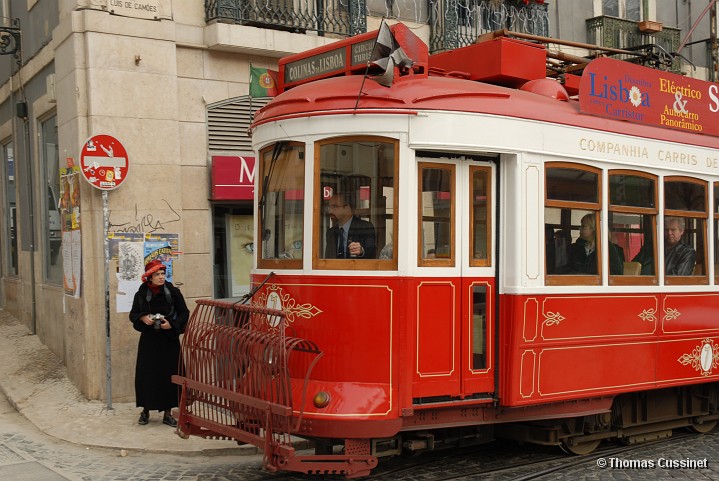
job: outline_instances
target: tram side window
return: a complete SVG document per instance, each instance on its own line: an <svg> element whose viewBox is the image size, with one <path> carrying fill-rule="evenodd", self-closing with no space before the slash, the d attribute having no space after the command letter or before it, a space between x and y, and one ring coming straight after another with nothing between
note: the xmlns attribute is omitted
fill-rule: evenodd
<svg viewBox="0 0 719 481"><path fill-rule="evenodd" d="M645 173L621 170L612 170L609 174L609 229L610 283L615 284L649 284L656 283L656 222L658 212L657 201L656 177ZM622 278L614 277L621 274ZM639 278L630 276L644 276Z"/></svg>
<svg viewBox="0 0 719 481"><path fill-rule="evenodd" d="M491 219L491 212L490 208L491 194L490 188L491 182L491 169L483 167L470 167L470 191L472 194L470 214L470 222L472 227L471 238L472 251L470 264L474 266L487 266L491 265L491 237L490 233Z"/></svg>
<svg viewBox="0 0 719 481"><path fill-rule="evenodd" d="M432 266L454 266L454 215L455 169L454 165L435 163L419 163L419 169L420 183L419 198L420 217L418 239L418 264Z"/></svg>
<svg viewBox="0 0 719 481"><path fill-rule="evenodd" d="M302 264L303 225L304 219L304 146L297 144L279 143L261 151L259 171L261 181L259 205L259 231L257 237L259 245L258 268L301 268Z"/></svg>
<svg viewBox="0 0 719 481"><path fill-rule="evenodd" d="M703 283L707 282L706 255L706 224L708 219L707 186L705 182L696 179L677 177L665 178L664 189L665 196L664 215L664 256L666 283L670 284L693 283Z"/></svg>
<svg viewBox="0 0 719 481"><path fill-rule="evenodd" d="M395 173L397 169L397 144L394 140L356 137L327 140L318 144L315 173L316 192L315 197L316 212L313 238L316 268L335 269L357 268L362 269L395 269L397 264L394 246L397 242L396 229L397 215Z"/></svg>
<svg viewBox="0 0 719 481"><path fill-rule="evenodd" d="M600 170L574 164L553 163L547 164L545 182L546 193L545 204L545 264L548 284L599 284L601 264L601 244L598 234L601 230L599 226L599 213L601 209L600 180Z"/></svg>

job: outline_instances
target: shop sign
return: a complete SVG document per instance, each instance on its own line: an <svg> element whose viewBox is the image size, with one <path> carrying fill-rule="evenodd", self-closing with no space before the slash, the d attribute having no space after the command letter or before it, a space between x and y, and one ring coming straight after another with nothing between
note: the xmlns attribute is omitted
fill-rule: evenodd
<svg viewBox="0 0 719 481"><path fill-rule="evenodd" d="M254 195L255 161L255 157L213 155L211 171L212 175L212 187L211 200L252 200Z"/></svg>

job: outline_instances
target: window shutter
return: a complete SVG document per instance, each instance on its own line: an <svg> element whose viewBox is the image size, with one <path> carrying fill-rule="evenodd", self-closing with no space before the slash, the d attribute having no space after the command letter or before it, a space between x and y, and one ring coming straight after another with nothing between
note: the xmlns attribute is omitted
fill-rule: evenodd
<svg viewBox="0 0 719 481"><path fill-rule="evenodd" d="M247 153L252 152L252 144L248 131L253 115L271 100L271 97L257 98L251 98L247 96L242 96L208 105L207 110L208 138L208 146L210 151L220 151L224 152L233 151Z"/></svg>

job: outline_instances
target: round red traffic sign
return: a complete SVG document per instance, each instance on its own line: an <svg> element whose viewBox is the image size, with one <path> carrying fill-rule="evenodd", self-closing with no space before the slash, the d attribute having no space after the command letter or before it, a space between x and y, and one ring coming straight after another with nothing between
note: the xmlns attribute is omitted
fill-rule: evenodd
<svg viewBox="0 0 719 481"><path fill-rule="evenodd" d="M126 179L129 168L129 161L127 153L121 142L109 135L100 134L92 137L85 142L80 155L80 165L83 176L93 186L102 190L111 190L117 188Z"/></svg>

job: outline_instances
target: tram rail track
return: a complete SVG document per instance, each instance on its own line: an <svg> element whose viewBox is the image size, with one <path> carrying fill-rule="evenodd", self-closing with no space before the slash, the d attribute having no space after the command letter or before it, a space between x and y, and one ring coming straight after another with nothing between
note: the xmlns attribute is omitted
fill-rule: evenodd
<svg viewBox="0 0 719 481"><path fill-rule="evenodd" d="M402 480L403 476L412 473L416 475L418 467L428 471L422 474L431 476L432 481L449 481L467 479L475 479L479 476L490 476L494 479L502 479L502 475L506 474L506 479L525 481L540 479L586 464L596 466L599 459L625 455L634 451L677 442L697 435L689 433L676 433L672 437L625 446L608 445L590 454L579 456L563 454L552 455L547 451L528 454L531 458L518 465L512 459L516 460L516 456L509 455L504 461L493 452L501 452L505 447L493 447L489 449L484 445L452 453L439 459L435 457L407 465L382 471L378 468L374 474L362 479L367 480ZM473 466L458 471L455 464L459 460L472 460L474 455L493 458L489 466ZM452 472L445 475L435 476L447 466L453 466ZM505 464L512 463L511 467ZM543 468L537 471L536 467ZM547 467L548 463L554 464Z"/></svg>

